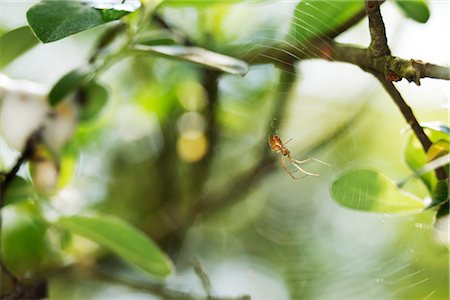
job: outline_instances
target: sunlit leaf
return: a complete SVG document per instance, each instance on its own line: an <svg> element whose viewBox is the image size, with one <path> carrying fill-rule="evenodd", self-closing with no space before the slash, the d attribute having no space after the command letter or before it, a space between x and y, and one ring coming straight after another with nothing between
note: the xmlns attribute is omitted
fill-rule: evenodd
<svg viewBox="0 0 450 300"><path fill-rule="evenodd" d="M162 277L169 275L173 269L172 264L168 257L163 253L155 243L141 232L127 223L118 218L110 216L72 216L60 218L55 224L74 233L92 240L114 252L119 256L150 274L155 276Z"/></svg>
<svg viewBox="0 0 450 300"><path fill-rule="evenodd" d="M64 187L71 182L71 181L74 176L77 164L77 158L76 153L65 151L65 153L61 156L59 164L59 173L57 185L57 188L60 189Z"/></svg>
<svg viewBox="0 0 450 300"><path fill-rule="evenodd" d="M331 193L336 202L345 207L371 212L393 213L419 212L426 206L421 202L410 196L399 191L393 183L385 176L373 170L359 169L345 173L332 183Z"/></svg>
<svg viewBox="0 0 450 300"><path fill-rule="evenodd" d="M430 13L427 0L397 0L395 1L398 6L404 13L407 17L417 22L423 23L427 22L430 16Z"/></svg>
<svg viewBox="0 0 450 300"><path fill-rule="evenodd" d="M8 32L4 34L0 37L0 69L2 69L18 57L35 46L39 41L28 26L24 26L13 30Z"/></svg>
<svg viewBox="0 0 450 300"><path fill-rule="evenodd" d="M52 42L83 31L103 24L112 21L119 19L129 13L129 11L116 10L112 9L100 9L94 8L80 1L46 1L44 0L30 8L27 13L28 22L38 38L45 43Z"/></svg>
<svg viewBox="0 0 450 300"><path fill-rule="evenodd" d="M188 61L205 66L231 74L244 75L248 72L248 65L244 62L240 60L201 48L195 47L173 46L153 46L137 45L133 51L137 54L143 54L160 56L175 59Z"/></svg>
<svg viewBox="0 0 450 300"><path fill-rule="evenodd" d="M304 0L299 3L296 8L294 14L291 31L297 43L302 43L321 36L329 32L331 32L351 19L356 14L364 9L364 0L334 1L310 0Z"/></svg>
<svg viewBox="0 0 450 300"><path fill-rule="evenodd" d="M410 133L404 148L404 157L406 162L408 166L413 172L417 172L426 165L429 161L427 155L423 149L422 145L414 134ZM427 123L422 125L426 134L433 143L440 141L446 141L450 141L450 136L449 134L450 130L445 124L433 123ZM420 175L421 180L426 186L429 191L433 190L435 186L437 181L436 176L431 170L430 172L424 173Z"/></svg>
<svg viewBox="0 0 450 300"><path fill-rule="evenodd" d="M431 161L437 158L449 153L450 151L450 142L447 140L439 140L432 144L432 146L428 149L427 154L427 161Z"/></svg>

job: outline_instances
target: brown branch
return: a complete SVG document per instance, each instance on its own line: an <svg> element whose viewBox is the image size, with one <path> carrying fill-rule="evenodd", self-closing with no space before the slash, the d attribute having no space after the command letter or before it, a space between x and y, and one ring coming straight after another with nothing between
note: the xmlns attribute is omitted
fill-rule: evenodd
<svg viewBox="0 0 450 300"><path fill-rule="evenodd" d="M38 141L41 130L40 128L32 134L28 139L25 146L25 149L14 165L1 181L0 192L0 210L5 205L4 200L5 202L5 196L8 186L11 184L18 172L23 163L24 163L31 158L35 150L35 147ZM1 216L0 219L1 222ZM1 225L0 228L1 230Z"/></svg>
<svg viewBox="0 0 450 300"><path fill-rule="evenodd" d="M408 59L392 56L386 56L377 58L370 56L367 49L356 46L337 43L326 42L322 40L316 40L315 42L306 46L281 44L276 46L264 47L257 47L243 54L237 52L231 55L237 56L252 65L263 64L276 64L282 66L288 64L292 64L299 60L320 59L349 63L355 65L368 72L380 72L387 75L391 75L391 81L398 81L404 78L419 85L422 78L430 78L446 80L450 80L450 68L429 63L414 59Z"/></svg>
<svg viewBox="0 0 450 300"><path fill-rule="evenodd" d="M156 295L164 299L171 299L175 300L179 299L188 300L204 299L215 300L249 300L252 298L247 295L238 296L234 297L226 297L209 295L206 297L201 297L200 295L194 294L188 292L175 290L167 287L164 284L147 281L147 282L140 281L122 276L118 276L109 272L102 271L94 268L86 271L88 272L85 275L97 278L98 279L115 284L119 284L130 288L142 291Z"/></svg>
<svg viewBox="0 0 450 300"><path fill-rule="evenodd" d="M419 140L425 152L431 147L432 143L418 122L412 110L404 100L403 98L391 81L389 81L380 73L372 73L380 82L383 86L386 91L391 97L394 102L400 110L406 121L410 126L416 136ZM439 180L443 180L447 178L445 170L442 167L435 170L436 175Z"/></svg>
<svg viewBox="0 0 450 300"><path fill-rule="evenodd" d="M335 43L332 47L331 54L332 52L331 60L349 63L356 65L366 71L372 72L383 73L389 81L399 81L403 78L407 79L410 82L414 82L418 85L420 85L420 78L432 78L437 79L450 80L450 68L441 66L412 59L409 60L393 56L386 56L379 58L370 56L367 49L360 48L353 46Z"/></svg>
<svg viewBox="0 0 450 300"><path fill-rule="evenodd" d="M370 45L368 49L370 56L375 57L381 57L390 55L390 50L388 46L385 27L380 10L381 1L375 0L365 0L365 4L366 12L368 17L370 34L371 36L371 41Z"/></svg>
<svg viewBox="0 0 450 300"><path fill-rule="evenodd" d="M28 139L25 146L25 149L14 165L11 169L5 176L2 180L0 184L0 249L2 244L2 228L3 226L2 213L1 211L5 204L6 194L8 188L13 181L17 174L20 168L27 160L31 158L34 153L36 144L39 138L41 130L40 128L32 134ZM4 257L0 256L0 267L1 271L8 275L11 279L14 286L14 291L9 295L11 299L20 299L21 297L26 298L26 294L20 294L24 293L23 288L18 277L13 274L6 266L3 262L3 258ZM34 291L30 288L29 291Z"/></svg>

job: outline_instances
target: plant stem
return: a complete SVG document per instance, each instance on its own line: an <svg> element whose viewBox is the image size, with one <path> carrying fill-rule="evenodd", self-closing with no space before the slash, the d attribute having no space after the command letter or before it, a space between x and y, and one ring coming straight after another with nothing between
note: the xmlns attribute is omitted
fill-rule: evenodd
<svg viewBox="0 0 450 300"><path fill-rule="evenodd" d="M370 45L368 49L370 56L375 57L381 57L390 55L390 50L388 46L385 27L380 10L380 5L381 1L375 0L365 0L365 7L369 22L369 29L371 37L371 41Z"/></svg>
<svg viewBox="0 0 450 300"><path fill-rule="evenodd" d="M432 143L417 120L411 108L405 101L392 82L387 80L386 79L383 74L379 73L372 73L379 81L383 86L386 91L390 96L401 112L407 122L420 142L425 152L431 147ZM441 167L434 170L436 175L439 180L443 180L447 178L447 175L444 169Z"/></svg>

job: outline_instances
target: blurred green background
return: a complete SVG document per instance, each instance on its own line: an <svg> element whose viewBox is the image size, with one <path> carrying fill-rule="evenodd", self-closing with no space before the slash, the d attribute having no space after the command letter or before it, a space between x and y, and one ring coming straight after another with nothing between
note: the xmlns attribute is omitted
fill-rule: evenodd
<svg viewBox="0 0 450 300"><path fill-rule="evenodd" d="M177 273L168 279L168 286L197 294L203 294L201 283L193 272L192 259L199 260L210 279L214 294L228 296L251 295L253 299L449 299L449 251L433 228L430 214L394 216L358 212L340 207L329 196L329 185L341 172L354 167L370 167L381 171L397 181L411 174L402 158L406 124L396 107L373 78L354 66L317 60L306 61L297 65L297 82L288 103L282 125L277 131L284 141L293 139L288 145L294 157L301 160L310 156L326 162L331 166L310 162L304 168L321 176L294 180L284 171L276 154L275 168L264 172L260 180L246 182L246 188L233 193L235 179L254 166L267 142L267 129L271 122L271 112L280 93L277 80L280 71L272 65L253 66L245 77L226 75L220 77L215 124L218 135L213 143L206 138L204 114L209 100L201 84L204 76L199 67L166 59L137 57L124 60L106 72L99 80L111 89L109 102L98 119L81 124L65 153L76 161L66 186L50 200L53 206L66 213L92 210L114 214L131 222L152 236L170 254L177 266ZM219 51L233 45L256 45L281 38L288 28L295 1L266 1L218 5L206 8L167 7L161 10L165 20L202 45ZM449 65L450 7L447 1L430 1L431 17L425 25L407 20L390 1L382 7L392 54L405 58L415 58L443 65ZM95 39L106 28L97 28L70 38L46 45L40 45L10 65L4 72L11 77L31 80L50 86L69 71L84 64ZM78 272L66 272L50 280L50 299L149 299L146 293ZM425 79L420 87L402 81L396 85L412 107L419 121L440 121L448 124L448 111L441 106L449 101L449 82ZM198 217L188 226L177 227L193 199L210 195L215 196L218 190L230 194L229 205ZM140 276L113 258L101 256L94 245L80 238L71 251L72 259L89 266L97 254L104 269ZM34 2L1 2L1 26L11 29L26 24L25 13ZM337 38L340 42L368 45L370 38L366 20ZM13 165L17 154L2 143L1 150L5 165ZM425 196L426 190L417 179L406 185L411 192Z"/></svg>

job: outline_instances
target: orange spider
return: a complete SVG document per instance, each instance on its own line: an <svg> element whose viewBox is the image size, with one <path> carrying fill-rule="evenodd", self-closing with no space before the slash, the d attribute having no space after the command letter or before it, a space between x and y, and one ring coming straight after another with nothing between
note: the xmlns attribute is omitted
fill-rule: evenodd
<svg viewBox="0 0 450 300"><path fill-rule="evenodd" d="M313 158L311 158L304 160L297 160L292 158L290 154L290 151L286 148L285 144L286 144L292 140L292 139L288 140L284 145L283 143L278 135L271 135L273 136L269 137L269 141L268 141L272 151L282 154L281 158L281 162L283 167L288 174L294 179L299 179L302 177L295 177L291 171L288 168L285 161L285 157L287 157L293 166L299 171L307 175L315 176L319 176L319 174L313 173L306 171L300 167L300 164L305 163L311 160Z"/></svg>

